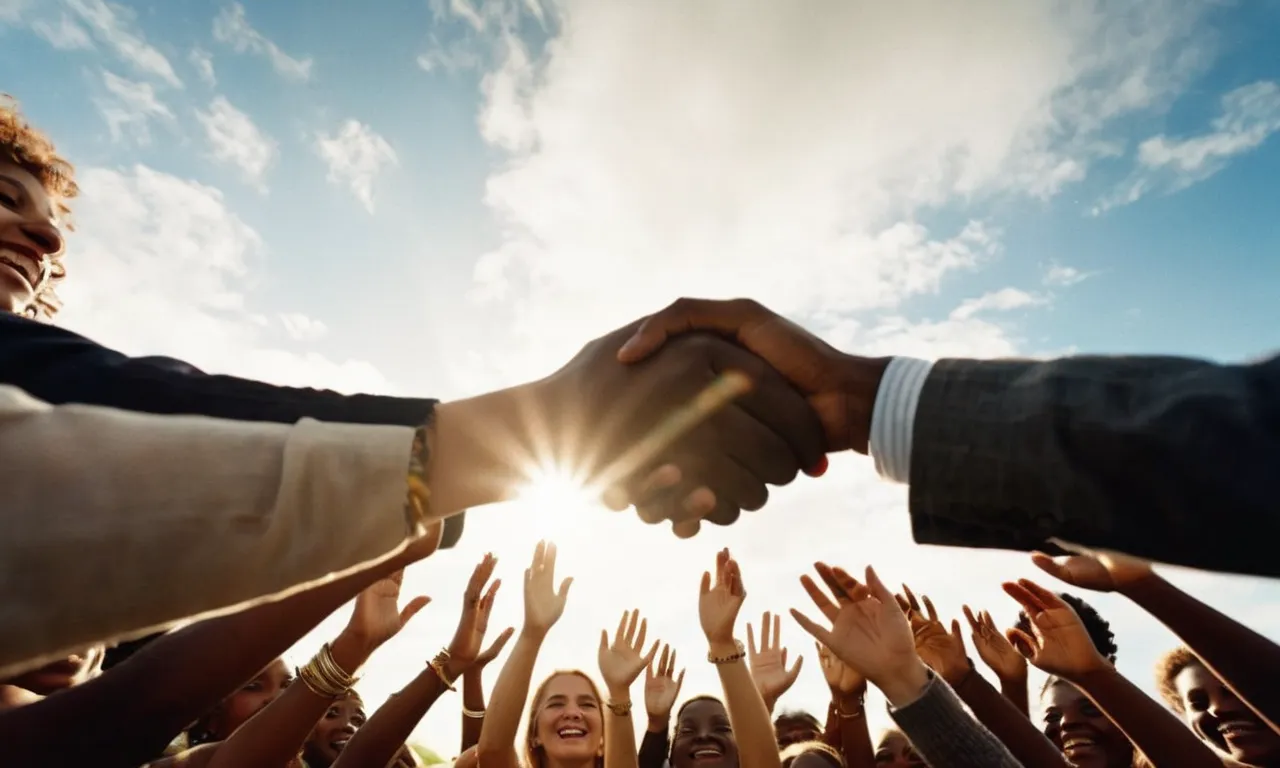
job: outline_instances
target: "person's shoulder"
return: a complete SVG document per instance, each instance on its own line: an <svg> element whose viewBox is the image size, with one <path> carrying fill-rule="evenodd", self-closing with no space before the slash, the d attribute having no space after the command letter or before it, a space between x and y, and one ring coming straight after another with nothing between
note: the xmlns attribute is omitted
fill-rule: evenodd
<svg viewBox="0 0 1280 768"><path fill-rule="evenodd" d="M204 768L216 752L219 745L217 742L198 746L181 752L175 755L165 757L147 764L144 768Z"/></svg>

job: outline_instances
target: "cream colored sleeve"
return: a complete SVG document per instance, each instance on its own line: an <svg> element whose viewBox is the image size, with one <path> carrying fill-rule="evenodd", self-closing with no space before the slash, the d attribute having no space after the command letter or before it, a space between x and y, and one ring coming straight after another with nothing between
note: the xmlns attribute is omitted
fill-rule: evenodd
<svg viewBox="0 0 1280 768"><path fill-rule="evenodd" d="M0 679L99 642L135 637L179 622L273 599L396 553L412 533L405 511L407 472L414 432L406 427L332 424L306 420L293 425L140 414L90 406L50 406L12 387L0 387L0 608Z"/></svg>

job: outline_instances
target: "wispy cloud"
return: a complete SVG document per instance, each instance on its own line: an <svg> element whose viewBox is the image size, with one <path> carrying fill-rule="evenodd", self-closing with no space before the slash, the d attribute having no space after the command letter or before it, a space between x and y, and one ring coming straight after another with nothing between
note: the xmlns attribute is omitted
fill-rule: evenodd
<svg viewBox="0 0 1280 768"><path fill-rule="evenodd" d="M95 37L136 70L161 80L173 87L182 87L182 82L163 53L146 42L141 33L133 29L134 13L128 9L99 0L65 0L68 6L90 29Z"/></svg>
<svg viewBox="0 0 1280 768"><path fill-rule="evenodd" d="M315 148L328 167L328 178L330 182L347 186L370 213L374 213L374 184L378 175L385 169L398 164L398 157L391 145L370 127L353 119L348 119L331 135L321 134L316 138Z"/></svg>
<svg viewBox="0 0 1280 768"><path fill-rule="evenodd" d="M1094 206L1091 213L1098 215L1113 208L1135 202L1147 194L1176 192L1213 176L1227 166L1232 159L1256 149L1280 129L1280 84L1274 81L1259 81L1233 90L1223 96L1220 103L1220 113L1212 122L1207 132L1183 138L1175 138L1160 134L1138 144L1137 167L1130 177Z"/></svg>
<svg viewBox="0 0 1280 768"><path fill-rule="evenodd" d="M980 313L995 311L1004 311L1046 304L1049 300L1045 297L1032 294L1017 288L1007 287L1002 289L988 293L976 298L967 299L952 312L950 318L957 320L963 320L968 319Z"/></svg>
<svg viewBox="0 0 1280 768"><path fill-rule="evenodd" d="M420 68L428 72L442 71L450 73L473 69L481 65L482 59L476 43L465 38L454 38L447 44L442 42L433 34L429 40L427 50L417 57L417 62Z"/></svg>
<svg viewBox="0 0 1280 768"><path fill-rule="evenodd" d="M266 190L265 173L277 155L277 143L260 130L248 115L234 107L224 96L218 96L211 103L207 111L197 111L196 115L204 129L215 159L236 166L244 180L262 191Z"/></svg>
<svg viewBox="0 0 1280 768"><path fill-rule="evenodd" d="M1085 272L1074 267L1060 264L1055 262L1051 264L1045 272L1042 281L1047 286L1068 287L1079 283L1096 275L1096 272Z"/></svg>
<svg viewBox="0 0 1280 768"><path fill-rule="evenodd" d="M202 82L211 87L215 87L217 83L216 73L213 64L212 56L209 52L198 47L193 49L189 52L188 59L191 64L196 70Z"/></svg>
<svg viewBox="0 0 1280 768"><path fill-rule="evenodd" d="M215 18L213 26L213 35L216 40L230 46L236 53L250 53L266 56L277 73L289 79L304 81L310 79L313 62L311 58L298 59L286 54L273 42L249 24L244 8L240 3L236 2L224 7Z"/></svg>
<svg viewBox="0 0 1280 768"><path fill-rule="evenodd" d="M321 321L301 313L282 313L277 316L291 339L305 342L316 341L326 336L329 328Z"/></svg>
<svg viewBox="0 0 1280 768"><path fill-rule="evenodd" d="M173 121L174 116L171 110L158 99L154 88L150 83L129 80L104 70L102 76L107 95L95 99L98 109L106 121L113 140L120 141L126 138L131 138L141 145L151 141L150 125L153 120Z"/></svg>
<svg viewBox="0 0 1280 768"><path fill-rule="evenodd" d="M45 40L56 49L63 50L89 49L93 47L93 43L87 31L66 13L61 13L56 22L41 20L34 21L31 26L32 31Z"/></svg>

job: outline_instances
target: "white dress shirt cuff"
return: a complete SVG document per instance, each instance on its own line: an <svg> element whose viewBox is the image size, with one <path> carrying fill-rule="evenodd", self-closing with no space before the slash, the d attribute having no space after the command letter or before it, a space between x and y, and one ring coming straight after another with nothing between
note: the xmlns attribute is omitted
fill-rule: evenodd
<svg viewBox="0 0 1280 768"><path fill-rule="evenodd" d="M921 393L934 362L904 357L895 357L889 363L881 380L873 410L869 444L869 451L877 471L884 478L903 484L909 483L915 417Z"/></svg>

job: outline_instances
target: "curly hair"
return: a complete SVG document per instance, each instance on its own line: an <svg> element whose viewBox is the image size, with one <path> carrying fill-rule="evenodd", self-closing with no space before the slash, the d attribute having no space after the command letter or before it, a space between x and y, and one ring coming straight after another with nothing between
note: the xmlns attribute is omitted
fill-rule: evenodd
<svg viewBox="0 0 1280 768"><path fill-rule="evenodd" d="M66 201L78 196L79 189L74 179L74 166L58 153L52 141L43 133L28 123L22 114L15 99L0 92L0 158L14 163L35 177L52 199L60 219L71 213ZM48 321L60 310L62 305L55 288L65 278L66 272L61 253L51 259L49 279L39 287L30 310L35 318Z"/></svg>
<svg viewBox="0 0 1280 768"><path fill-rule="evenodd" d="M1187 647L1181 646L1168 652L1161 657L1156 665L1155 674L1157 688L1162 698L1170 709L1179 714L1184 714L1185 710L1183 701L1175 686L1174 681L1183 670L1193 665L1203 664Z"/></svg>
<svg viewBox="0 0 1280 768"><path fill-rule="evenodd" d="M1059 597L1069 604L1080 619L1097 650L1110 662L1115 663L1118 648L1110 624L1089 604L1080 598L1068 593L1059 593ZM1019 611L1016 627L1025 632L1032 634L1031 621L1024 611Z"/></svg>

